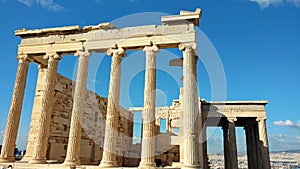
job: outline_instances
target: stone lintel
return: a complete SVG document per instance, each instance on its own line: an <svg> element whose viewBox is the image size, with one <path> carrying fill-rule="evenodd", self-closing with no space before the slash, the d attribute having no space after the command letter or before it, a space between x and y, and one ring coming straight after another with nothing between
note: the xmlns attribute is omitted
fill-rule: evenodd
<svg viewBox="0 0 300 169"><path fill-rule="evenodd" d="M56 53L69 54L74 53L79 50L83 50L83 43L81 42L66 42L64 43L46 44L27 45L19 45L18 52L18 54L37 54L52 53Z"/></svg>
<svg viewBox="0 0 300 169"><path fill-rule="evenodd" d="M123 39L123 38L119 39L95 40L88 40L85 42L70 42L50 44L46 44L24 45L19 45L18 54L41 54L47 52L67 53L66 54L77 52L75 51L80 50L84 48L90 51L95 52L104 52L113 47L117 44L119 46L127 50L131 50L142 49L146 46L151 45L151 43L157 44L161 48L174 48L178 46L178 44L188 42L196 42L196 33L186 33L188 34L183 34L161 35L149 37L135 37Z"/></svg>
<svg viewBox="0 0 300 169"><path fill-rule="evenodd" d="M268 104L268 101L266 100L245 100L247 101L243 100L239 100L235 101L202 101L201 105L202 104L207 105L264 105Z"/></svg>

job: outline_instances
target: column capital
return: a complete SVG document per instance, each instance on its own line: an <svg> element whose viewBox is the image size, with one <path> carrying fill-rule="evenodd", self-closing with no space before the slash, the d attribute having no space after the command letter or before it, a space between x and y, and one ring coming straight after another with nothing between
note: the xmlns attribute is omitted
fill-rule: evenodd
<svg viewBox="0 0 300 169"><path fill-rule="evenodd" d="M178 48L182 51L189 50L196 50L197 48L197 44L195 43L187 43L189 44L185 43L183 44L179 44Z"/></svg>
<svg viewBox="0 0 300 169"><path fill-rule="evenodd" d="M32 59L32 58L25 54L22 54L18 55L16 59L20 61L21 60L26 61L24 60L31 62L35 61Z"/></svg>
<svg viewBox="0 0 300 169"><path fill-rule="evenodd" d="M38 69L43 69L47 68L47 67L41 64L38 64Z"/></svg>
<svg viewBox="0 0 300 169"><path fill-rule="evenodd" d="M237 118L233 117L227 117L227 119L229 122L233 122L232 123L237 121Z"/></svg>
<svg viewBox="0 0 300 169"><path fill-rule="evenodd" d="M74 56L83 57L88 57L92 54L90 52L81 50L77 50L74 54Z"/></svg>
<svg viewBox="0 0 300 169"><path fill-rule="evenodd" d="M107 52L106 51L107 55L111 56L115 57L113 56L125 57L126 55L125 50L121 47L117 47L119 48L110 48Z"/></svg>
<svg viewBox="0 0 300 169"><path fill-rule="evenodd" d="M257 122L266 121L266 117L258 117L256 120Z"/></svg>
<svg viewBox="0 0 300 169"><path fill-rule="evenodd" d="M157 45L153 44L155 45L149 46L145 46L143 50L144 52L151 51L156 53L159 52L159 47L158 49Z"/></svg>
<svg viewBox="0 0 300 169"><path fill-rule="evenodd" d="M43 59L49 59L50 61L50 58L57 60L61 60L62 59L61 55L60 55L55 52L50 52L46 53L43 57Z"/></svg>

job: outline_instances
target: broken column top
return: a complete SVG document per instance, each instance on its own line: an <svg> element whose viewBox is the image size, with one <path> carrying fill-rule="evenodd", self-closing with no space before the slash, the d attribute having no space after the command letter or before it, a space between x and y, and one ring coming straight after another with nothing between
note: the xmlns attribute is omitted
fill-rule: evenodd
<svg viewBox="0 0 300 169"><path fill-rule="evenodd" d="M174 25L187 23L187 21L194 24L195 26L199 26L200 20L201 15L202 17L202 10L199 8L198 8L194 11L196 12L193 12L181 10L179 15L163 16L161 18L162 24L165 25Z"/></svg>

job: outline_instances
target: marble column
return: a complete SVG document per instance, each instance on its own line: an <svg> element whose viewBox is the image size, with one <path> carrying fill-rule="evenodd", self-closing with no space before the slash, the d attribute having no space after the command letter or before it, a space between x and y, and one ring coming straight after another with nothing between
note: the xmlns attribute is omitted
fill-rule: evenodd
<svg viewBox="0 0 300 169"><path fill-rule="evenodd" d="M37 116L42 108L42 106L40 103L41 93L43 92L44 76L47 70L45 66L40 65L38 66L39 72L38 70L38 75L36 83L35 96L33 103L34 103L32 109L30 127L31 125L28 135L28 141L25 154L22 158L21 161L24 162L28 162L32 157L34 149L34 144L35 136L37 129L38 128L34 127L36 123L37 125L39 118L38 120Z"/></svg>
<svg viewBox="0 0 300 169"><path fill-rule="evenodd" d="M58 62L61 58L61 56L55 53L49 53L44 56L45 59L48 59L48 64L45 76L44 83L44 91L43 91L41 96L42 104L42 108L40 114L38 118L39 119L37 129L36 137L34 141L34 149L32 157L32 159L28 162L34 164L39 164L46 163L47 161L46 156L48 144L48 140L50 129L51 117L53 105L54 98L54 94L56 82L57 72Z"/></svg>
<svg viewBox="0 0 300 169"><path fill-rule="evenodd" d="M256 120L256 123L254 125L254 133L255 141L256 145L255 143L257 154L257 162L258 168L263 168L263 163L261 153L260 143L259 136L258 123Z"/></svg>
<svg viewBox="0 0 300 169"><path fill-rule="evenodd" d="M70 127L69 138L68 143L67 152L65 160L63 164L66 165L70 165L68 166L80 164L80 146L82 130L82 126L84 110L86 103L86 87L88 75L88 67L90 55L90 53L81 51L77 51L74 55L79 57L76 81L74 95L73 100L73 104L71 120Z"/></svg>
<svg viewBox="0 0 300 169"><path fill-rule="evenodd" d="M262 165L264 169L269 169L271 168L270 163L269 151L268 142L266 127L266 119L264 118L259 118L257 119L258 125L259 142L260 146L259 146L262 159Z"/></svg>
<svg viewBox="0 0 300 169"><path fill-rule="evenodd" d="M208 162L207 147L207 136L206 132L207 128L206 123L206 118L201 118L202 120L202 127L201 136L202 140L200 142L202 145L202 167L203 169L207 169L208 167Z"/></svg>
<svg viewBox="0 0 300 169"><path fill-rule="evenodd" d="M245 130L246 138L247 152L248 168L251 169L255 169L259 168L257 164L258 159L257 158L257 148L255 140L254 129L254 123L253 125L252 121L247 121L244 128Z"/></svg>
<svg viewBox="0 0 300 169"><path fill-rule="evenodd" d="M197 168L201 168L199 162L199 154L198 141L199 135L197 131L198 123L199 119L199 104L197 82L197 62L198 58L195 52L195 47L180 44L179 49L183 51L183 91L184 89L183 98L183 118L184 140L184 164L183 169Z"/></svg>
<svg viewBox="0 0 300 169"><path fill-rule="evenodd" d="M107 111L105 132L104 145L103 157L100 164L100 167L104 168L109 167L113 167L117 166L116 155L116 144L118 133L118 128L119 108L120 86L121 71L121 67L122 57L125 56L125 52L123 48L119 48L115 49L109 49L106 54L112 56L112 59L110 75L110 81L108 99Z"/></svg>
<svg viewBox="0 0 300 169"><path fill-rule="evenodd" d="M230 154L229 158L231 166L231 169L238 169L238 165L237 152L236 135L235 128L235 121L238 119L234 118L227 118L228 122L229 138L228 136L229 140L229 150Z"/></svg>
<svg viewBox="0 0 300 169"><path fill-rule="evenodd" d="M27 75L28 71L28 67L31 60L27 55L20 55L16 58L19 60L18 66L15 83L13 92L12 97L6 128L4 135L0 159L0 163L11 162L15 161L14 156L14 152L18 130L23 101Z"/></svg>
<svg viewBox="0 0 300 169"><path fill-rule="evenodd" d="M144 107L142 116L143 122L142 142L141 157L141 161L139 167L139 169L149 169L156 168L155 159L155 110L156 88L156 54L157 54L159 50L157 46L153 45L154 46L147 46L143 49L146 54L146 62L145 77L144 100ZM168 121L167 123L167 132L168 130Z"/></svg>
<svg viewBox="0 0 300 169"><path fill-rule="evenodd" d="M224 124L222 127L223 132L223 136L224 142L223 140L224 148L224 161L225 169L231 169L230 159L229 144L228 129L228 123Z"/></svg>
<svg viewBox="0 0 300 169"><path fill-rule="evenodd" d="M180 146L180 161L182 167L184 163L184 148L185 150L184 145L184 135L183 126L180 130L180 139L181 137ZM180 116L181 117L183 117L183 112L181 109ZM183 93L182 91L181 89L181 93ZM182 104L182 99L181 102Z"/></svg>

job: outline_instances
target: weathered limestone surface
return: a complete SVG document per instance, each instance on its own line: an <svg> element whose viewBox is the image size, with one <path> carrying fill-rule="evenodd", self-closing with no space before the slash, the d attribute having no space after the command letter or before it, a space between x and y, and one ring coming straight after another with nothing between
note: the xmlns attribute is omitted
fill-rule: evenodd
<svg viewBox="0 0 300 169"><path fill-rule="evenodd" d="M118 48L116 49L111 49L107 51L108 55L112 56L111 68L110 73L110 82L109 87L108 102L107 111L106 124L105 131L104 146L103 157L100 164L100 167L106 168L107 167L113 167L117 166L116 149L116 144L118 133L119 113L118 109L119 105L120 89L121 67L122 57L125 56L125 52L123 48Z"/></svg>
<svg viewBox="0 0 300 169"><path fill-rule="evenodd" d="M270 163L269 151L268 144L267 134L266 127L266 119L264 118L259 118L261 119L257 119L258 123L258 124L259 142L258 143L260 146L260 151L262 159L262 167L265 169L269 169L271 168Z"/></svg>
<svg viewBox="0 0 300 169"><path fill-rule="evenodd" d="M46 160L47 145L50 127L51 120L51 116L53 105L54 96L56 80L57 70L58 66L58 62L61 58L58 54L54 53L52 54L48 54L45 56L48 61L48 65L44 78L44 84L43 88L44 90L41 96L41 111L38 117L37 124L37 128L36 137L34 141L33 154L31 159L28 163L36 163L40 164L42 163L46 163L47 158Z"/></svg>
<svg viewBox="0 0 300 169"><path fill-rule="evenodd" d="M183 76L184 74L183 85L184 90L183 97L183 103L182 107L183 114L184 146L184 164L183 168L187 169L190 168L200 168L199 161L200 157L199 156L199 132L198 128L200 124L199 123L199 112L200 114L199 107L198 91L197 76L197 62L198 56L195 55L194 50L191 46L180 46L180 48L183 52L184 57L183 62Z"/></svg>
<svg viewBox="0 0 300 169"><path fill-rule="evenodd" d="M158 26L154 25L133 27L118 29L93 29L88 31L84 29L76 30L68 30L60 32L49 30L43 32L43 28L39 31L26 31L17 33L15 34L22 37L22 42L17 53L32 54L38 54L46 51L67 52L74 52L77 50L83 50L83 48L90 51L104 52L110 48L114 47L117 44L126 49L143 49L143 47L151 45L151 42L155 44L160 45L164 48L169 47L174 47L181 43L186 43L195 42L196 38L194 27L194 25L185 24L183 25L176 25ZM40 37L33 37L29 35L36 35L39 33ZM55 41L55 45L51 43ZM83 44L82 41L86 41Z"/></svg>
<svg viewBox="0 0 300 169"><path fill-rule="evenodd" d="M64 162L66 156L68 139L70 128L71 115L73 103L73 92L75 88L75 83L68 79L58 74L57 73L56 87L55 85L54 104L51 119L50 131L47 148L47 160L56 160L60 163ZM91 91L86 91L86 105L84 111L81 141L80 158L81 164L99 164L99 162L102 158L103 145L107 103L107 99L100 96ZM34 141L37 130L37 121L41 108L41 94L43 91L43 78L45 75L45 70L41 69L39 73L32 113L32 117L28 139L27 151L23 161L27 161L31 159L33 153ZM119 147L119 152L125 151L125 159L123 162L125 166L129 163L127 159L132 136L133 120L133 115L128 111L120 107L119 112L120 110L119 124L118 129L122 134L119 135L117 143L117 147ZM118 156L118 166L121 166L122 162L122 158Z"/></svg>
<svg viewBox="0 0 300 169"><path fill-rule="evenodd" d="M77 75L74 94L73 107L72 111L70 128L68 144L66 160L65 158L64 165L75 165L80 164L80 144L82 132L83 117L83 113L86 105L86 102L81 101L86 99L86 86L88 75L88 68L90 53L80 51L74 54L79 57Z"/></svg>
<svg viewBox="0 0 300 169"><path fill-rule="evenodd" d="M147 169L156 168L155 160L155 137L154 137L156 132L155 121L155 110L156 88L156 54L157 54L159 50L157 46L153 45L154 46L147 46L143 49L146 54L146 62L145 81L144 98L143 121L142 145L141 160L139 167L141 169Z"/></svg>
<svg viewBox="0 0 300 169"><path fill-rule="evenodd" d="M16 77L14 89L11 102L10 111L9 111L7 123L4 137L3 142L0 159L0 162L10 162L14 161L14 152L15 146L18 130L23 100L24 96L24 92L26 84L26 80L28 71L29 61L26 59L30 59L25 55L23 55L18 57L19 61Z"/></svg>

